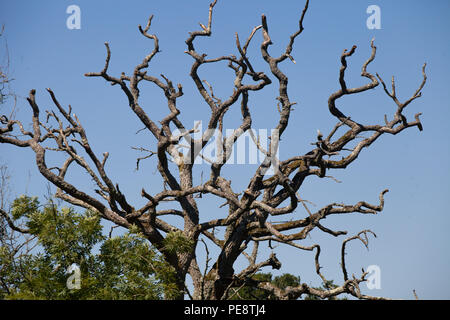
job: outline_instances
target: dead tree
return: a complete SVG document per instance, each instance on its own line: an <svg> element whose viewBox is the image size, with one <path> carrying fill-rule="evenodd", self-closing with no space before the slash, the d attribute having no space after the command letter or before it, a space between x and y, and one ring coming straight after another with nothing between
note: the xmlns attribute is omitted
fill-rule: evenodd
<svg viewBox="0 0 450 320"><path fill-rule="evenodd" d="M281 263L274 254L262 262L257 262L260 242L277 242L295 247L301 250L315 251L315 270L322 280L327 283L319 265L320 245L304 246L300 244L314 228L334 236L346 235L346 231L330 230L320 221L330 215L355 213L374 214L383 210L385 190L381 192L376 205L361 201L355 204L332 203L301 218L282 223L269 222L271 217L290 215L300 205L307 206L297 193L307 178L314 177L324 178L332 169L345 169L367 148L384 134L395 135L410 127L423 128L417 113L413 120L408 120L402 111L420 95L426 81L425 64L422 69L423 81L411 97L403 103L397 99L394 78L390 91L380 76L368 71L369 64L375 59L376 47L371 41L371 54L362 67L361 76L367 79L367 84L359 87L348 87L345 78L347 62L356 51L356 46L343 50L338 80L340 89L330 95L328 101L329 112L336 118L337 124L324 136L320 131L309 152L283 160L274 156L278 143L288 125L293 103L288 96L288 78L279 68L280 64L293 59L292 54L294 43L304 30L303 22L308 8L308 0L300 15L298 28L290 37L285 51L278 57L270 55L269 48L272 43L265 14L243 43L236 33L237 56L231 55L209 58L195 47L196 38L211 36L215 1L210 4L207 25L200 24L201 30L190 32L186 42L186 53L193 58L190 76L210 112L207 129L199 139L194 137L195 128L186 127L180 119L176 100L184 94L182 84L175 85L164 75L157 77L148 73L149 64L160 50L157 36L150 33L152 15L145 27L139 26L140 34L153 41L153 49L134 69L132 74L111 75L108 70L112 52L106 42L106 63L100 72L86 73L87 77L102 78L125 93L130 108L154 138L155 147L149 155L157 157L157 169L167 188L152 196L143 189L140 195L148 201L144 206L136 208L108 175L106 165L109 154L98 155L91 146L85 129L70 107L64 109L51 89L47 89L56 108L43 115L36 99L36 90L31 90L27 99L32 111L32 131L27 131L20 121L1 117L0 142L34 150L37 167L42 175L57 188L56 196L73 205L96 211L103 218L125 228L138 226L142 232L176 270L180 295L183 299L187 273L192 278L194 287L193 299L226 299L234 288L249 284L268 291L281 299L296 299L308 294L324 298L345 294L364 299L378 299L361 293L359 284L366 280L367 273L363 270L360 276L348 277L345 261L345 243L357 239L367 245L369 229L343 241L341 263L344 282L337 286L315 289L305 283L282 290L269 283L253 281L250 277L263 267L281 268ZM222 175L222 170L237 139L252 128L252 116L248 103L252 93L265 89L268 85L276 86L278 91L279 120L274 124L278 137L272 136L267 149L257 146L266 155L244 190L233 190L229 179ZM337 105L339 98L375 89L381 83L385 92L397 106L392 117L385 116L384 124L361 124L342 112ZM223 119L229 108L240 108L242 121L232 134L222 135L222 150L211 164L208 180L197 185L193 183L194 161L212 138L212 131L223 133ZM217 98L208 82L199 78L198 69L224 61L235 74L233 92L225 101ZM168 115L157 122L147 114L139 99L141 87L145 82L159 87L167 100ZM200 213L197 205L201 194L210 194L225 202L229 214L200 224ZM209 270L202 272L196 257L196 249L201 236L208 238L217 246L220 252ZM65 180L66 174L71 166L81 166L98 186L95 194L91 194ZM258 32L262 32L261 55L271 73L254 70L247 48ZM193 245L188 250L177 252L167 249L164 241L168 234L176 233ZM47 168L46 157L49 150L65 153L68 158L57 168ZM236 273L233 267L236 259L244 254L250 264L243 270ZM178 228L164 221L164 216L177 215L184 221L183 228ZM173 203L173 209L157 209L163 203ZM269 177L265 174L271 165L275 168L275 174ZM220 238L214 233L218 229L224 230L224 237ZM187 142L183 146L188 152L180 152L180 140ZM174 160L178 173L168 164ZM57 147L47 146L50 141ZM352 142L356 145L349 149Z"/></svg>

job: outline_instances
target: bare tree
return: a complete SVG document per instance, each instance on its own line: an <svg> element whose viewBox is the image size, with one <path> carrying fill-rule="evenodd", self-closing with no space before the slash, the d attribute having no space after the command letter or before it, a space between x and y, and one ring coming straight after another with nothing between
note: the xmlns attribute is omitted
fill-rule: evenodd
<svg viewBox="0 0 450 320"><path fill-rule="evenodd" d="M359 284L366 280L367 274L363 269L361 276L348 277L345 261L345 245L352 240L360 240L367 246L369 229L343 241L341 263L344 282L336 286L316 289L304 283L296 287L281 289L269 283L252 280L251 276L264 267L281 268L281 263L274 253L261 262L257 262L260 242L279 242L302 250L315 251L315 270L325 284L329 282L321 272L319 261L321 247L317 244L304 247L301 243L313 229L317 229L337 237L348 233L329 229L322 224L322 220L331 215L356 213L375 214L383 210L385 190L380 193L378 205L361 201L355 204L332 203L312 213L297 192L310 176L324 178L331 169L344 169L356 160L360 153L384 134L395 135L410 127L422 128L418 113L410 122L402 112L408 105L420 96L426 81L425 64L422 69L423 81L411 97L403 103L397 99L394 78L390 91L380 76L367 70L376 55L376 46L371 42L371 54L362 67L361 75L369 81L361 87L348 87L345 78L347 61L356 51L356 46L342 51L339 75L339 89L328 97L328 109L338 122L325 136L319 131L311 151L283 160L276 158L277 146L288 125L293 103L288 96L288 79L278 66L286 60L293 60L292 53L294 43L304 30L303 24L309 1L307 0L299 19L298 28L290 37L284 52L278 57L269 54L269 48L272 43L265 14L243 43L236 33L236 45L239 56L227 55L211 58L195 48L197 38L211 36L215 0L210 7L207 25L200 24L201 30L191 32L186 40L187 54L193 58L190 76L210 111L207 129L199 139L194 137L197 128L186 127L179 118L180 113L176 100L184 94L182 84L175 85L164 74L159 77L148 74L149 64L159 51L158 37L150 32L152 15L145 27L138 26L140 33L153 42L153 49L134 69L132 74L111 75L108 70L111 58L110 45L106 43L106 62L101 72L86 73L87 77L101 78L121 89L127 98L130 108L154 138L156 148L147 155L157 157L157 168L166 188L153 196L142 189L141 195L148 202L142 207L133 206L119 187L108 175L106 165L109 154L105 152L101 158L92 148L84 127L71 109L62 106L51 89L47 89L57 111L47 111L44 118L36 98L36 90L31 90L27 99L32 111L32 131L27 131L19 120L3 119L0 131L0 142L33 149L40 173L57 188L56 196L74 205L96 211L103 218L125 228L137 226L148 239L176 270L181 299L186 289L185 281L188 274L193 280L194 291L191 296L195 299L226 299L234 289L248 284L267 291L281 299L295 299L307 294L325 298L345 294L364 299L379 299L361 293ZM258 167L244 191L233 190L229 179L222 175L222 168L231 155L231 151L238 138L252 129L252 116L248 103L252 93L263 89L272 84L277 87L279 114L269 145L265 149L254 139L265 158ZM374 89L380 84L397 107L392 117L385 116L384 124L361 124L342 112L336 104L340 98ZM233 93L225 100L215 96L211 85L198 74L199 69L218 62L226 62L235 75ZM167 100L168 115L157 122L146 113L139 99L141 87L145 82L159 87ZM210 171L208 180L197 185L193 183L194 163L217 130L221 135L219 152L215 160L210 160ZM202 194L210 194L225 202L229 213L220 218L200 223L198 204ZM81 166L98 186L95 194L90 194L64 177L71 166ZM249 45L257 32L262 32L261 56L269 68L271 75L255 70L248 53ZM202 235L216 244L220 253L213 259L208 251L207 263L214 261L202 271L195 252ZM223 128L224 115L239 103L243 121L231 134L225 135ZM270 222L272 217L289 215L295 211L299 203L307 209L308 215L303 218L281 223ZM56 151L66 154L67 158L59 167L49 168L46 163L47 151ZM189 244L186 250L171 251L164 239L176 235ZM249 260L248 267L236 273L233 266L242 254ZM183 228L177 228L163 219L170 215L182 217L184 224ZM173 204L172 210L157 208L163 203ZM276 172L269 178L266 171L272 166ZM218 229L224 230L223 239L215 234Z"/></svg>
<svg viewBox="0 0 450 320"><path fill-rule="evenodd" d="M10 116L11 117L14 115L16 103L17 103L17 96L12 92L11 87L11 83L14 79L10 76L10 60L8 46L6 40L5 41L4 48L2 43L1 49L4 56L0 62L0 106L6 103L8 98L12 98L14 102ZM3 40L1 37L4 36L5 28L3 24L0 30L0 39ZM3 122L7 120L4 115L0 120Z"/></svg>

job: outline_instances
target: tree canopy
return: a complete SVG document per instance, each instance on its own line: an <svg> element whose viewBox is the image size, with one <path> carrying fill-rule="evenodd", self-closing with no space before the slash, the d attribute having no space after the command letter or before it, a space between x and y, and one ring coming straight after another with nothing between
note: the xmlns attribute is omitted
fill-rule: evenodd
<svg viewBox="0 0 450 320"><path fill-rule="evenodd" d="M65 207L58 208L52 200L42 206L36 197L22 196L14 200L11 209L11 215L14 222L23 226L24 233L3 235L0 250L0 298L9 299L170 299L177 291L174 281L174 271L136 229L121 235L105 234L98 215L90 210L78 214L73 208ZM67 285L71 275L70 268L74 263L79 270L80 285L77 289Z"/></svg>

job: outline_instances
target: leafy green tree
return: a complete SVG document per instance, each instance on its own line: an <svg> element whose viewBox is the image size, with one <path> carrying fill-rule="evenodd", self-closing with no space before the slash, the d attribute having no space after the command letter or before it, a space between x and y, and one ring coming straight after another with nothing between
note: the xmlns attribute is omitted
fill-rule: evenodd
<svg viewBox="0 0 450 320"><path fill-rule="evenodd" d="M51 200L42 207L36 197L22 196L13 201L11 212L12 222L24 226L20 241L12 242L2 241L0 249L0 298L7 299L157 299L170 298L178 293L174 283L175 277L173 270L161 257L141 234L132 230L120 236L104 236L99 216L89 210L81 214L76 212L71 208L58 208ZM67 271L74 264L80 269L80 289L69 289L67 282L72 275Z"/></svg>
<svg viewBox="0 0 450 320"><path fill-rule="evenodd" d="M231 295L231 300L277 300L278 297L265 290L259 288L250 282L238 290L234 291ZM299 286L301 283L300 277L287 273L275 277L274 279L271 273L257 273L251 278L256 282L269 282L273 285L283 290L290 286L291 287ZM340 298L334 297L322 298L308 293L304 298L306 300L341 300ZM327 290L332 289L337 287L332 280L329 280L320 287L314 287L314 289ZM346 301L346 297L341 299Z"/></svg>
<svg viewBox="0 0 450 320"><path fill-rule="evenodd" d="M277 297L269 293L268 291L258 288L251 283L249 283L241 288L230 295L232 300L277 300ZM274 285L281 289L284 289L289 286L296 286L300 285L300 277L290 274L286 273L276 277L272 279L273 275L270 273L257 273L250 278L255 281L261 282L270 282Z"/></svg>
<svg viewBox="0 0 450 320"><path fill-rule="evenodd" d="M272 283L281 289L285 289L286 287L290 286L294 287L300 285L300 277L287 273L285 273L280 276L275 277Z"/></svg>

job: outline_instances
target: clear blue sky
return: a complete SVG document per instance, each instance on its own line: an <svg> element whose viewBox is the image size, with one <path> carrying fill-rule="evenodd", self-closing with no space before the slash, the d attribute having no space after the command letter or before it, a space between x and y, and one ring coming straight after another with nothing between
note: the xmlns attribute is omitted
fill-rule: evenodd
<svg viewBox="0 0 450 320"><path fill-rule="evenodd" d="M373 73L378 72L388 84L392 75L396 76L398 97L402 100L409 98L421 82L421 67L426 61L428 78L422 97L409 106L405 114L411 119L415 113L422 112L423 133L412 127L396 136L386 135L368 149L346 170L332 173L342 183L314 178L307 181L301 191L302 196L316 204L315 210L331 202L355 203L361 200L377 203L380 191L389 187L384 211L377 216L353 215L325 219L324 225L336 230L348 230L350 235L369 227L379 236L371 240L369 253L360 242L349 245L347 261L349 272L359 275L362 266L377 265L381 267L381 290L364 290L367 294L412 299L414 288L422 299L449 299L450 233L450 165L450 119L449 60L450 2L445 0L423 1L352 0L342 1L312 0L304 22L305 30L297 40L292 54L298 64L286 61L281 67L289 77L290 100L297 102L280 149L280 158L307 152L316 136L316 128L327 134L336 121L327 110L327 98L339 87L338 74L342 50L356 44L359 48L348 61L347 86L358 86L367 81L359 76L361 66L370 54L370 39L375 38L377 57L368 70ZM112 54L110 72L116 75L123 71L129 73L152 48L152 42L138 34L137 24L145 25L150 14L155 14L151 31L159 36L161 51L150 64L149 73L156 76L163 73L175 83L182 83L185 94L179 101L182 119L188 126L196 120L207 121L209 108L200 98L188 74L193 59L184 53L188 31L198 30L198 22L207 23L208 1L48 1L0 0L0 24L4 24L11 61L14 91L19 95L18 118L29 124L30 110L24 98L33 87L37 90L37 100L42 110L54 107L44 88L51 87L63 105L71 104L86 130L97 155L107 151L111 154L107 171L136 206L143 202L139 195L142 187L151 192L159 192L161 187L153 159L142 163L140 172L134 172L136 157L141 156L130 146L154 147L154 142L148 134L135 134L142 126L129 109L125 97L120 90L97 78L85 78L82 74L101 70L104 64L106 40L110 43ZM261 13L267 14L273 45L270 50L275 56L286 45L289 36L296 28L304 1L219 0L215 9L212 38L197 41L197 48L212 57L237 53L234 35L237 31L243 40L260 21ZM14 194L44 195L46 184L37 171L31 151L0 145L0 160L12 169ZM340 106L344 112L360 122L382 124L384 114L393 115L395 106L379 85L377 90L342 99ZM279 246L276 251L283 265L282 271L300 275L303 281L313 284L320 283L314 272L313 254ZM319 242L322 246L321 266L325 276L339 283L343 280L339 268L339 250L342 239L314 232L307 243ZM254 128L274 128L276 119L276 88L272 84L265 92L250 96ZM200 71L200 76L214 85L217 95L225 98L232 88L232 75L224 63ZM162 95L155 87L147 86L142 91L142 105L154 120L162 119L167 113ZM252 165L226 167L236 190L243 186L256 167ZM66 26L66 7L76 3L81 9L81 30L69 30ZM368 30L366 7L374 4L381 8L381 30ZM258 32L248 54L256 67L268 71L259 54L261 36ZM75 171L68 179L88 192L93 183ZM200 206L208 213L202 219L217 217L217 202L208 199ZM226 117L225 128L235 128L240 118L237 110ZM296 215L306 214L298 208ZM55 156L54 164L62 160Z"/></svg>

